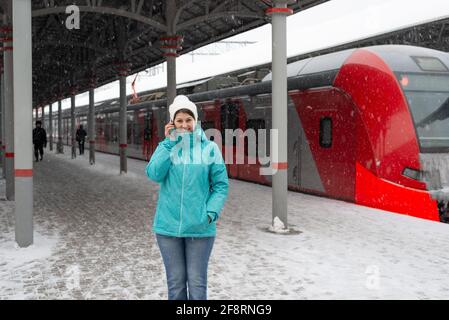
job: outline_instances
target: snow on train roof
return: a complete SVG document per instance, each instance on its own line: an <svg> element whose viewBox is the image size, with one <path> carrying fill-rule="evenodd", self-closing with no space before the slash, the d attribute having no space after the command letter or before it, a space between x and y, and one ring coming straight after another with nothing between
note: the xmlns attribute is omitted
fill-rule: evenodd
<svg viewBox="0 0 449 320"><path fill-rule="evenodd" d="M190 87L205 83L206 82L212 79L214 77L210 77L203 79L189 82L180 84L178 84L176 88L179 89L187 87Z"/></svg>
<svg viewBox="0 0 449 320"><path fill-rule="evenodd" d="M398 72L421 72L426 71L418 63L417 58L435 58L445 65L446 69L439 70L446 73L449 68L449 53L444 52L427 48L413 46L399 45L382 45L380 46L374 46L366 48L367 50L372 51L381 56L393 71Z"/></svg>
<svg viewBox="0 0 449 320"><path fill-rule="evenodd" d="M381 45L362 48L374 52L382 57L393 71L402 72L424 72L415 60L419 57L437 58L449 69L449 53L444 52L427 48L413 46L399 45ZM340 69L344 62L356 49L350 49L342 51L305 59L287 65L287 76L292 77L332 70L336 70ZM272 74L270 73L263 78L262 81L272 81Z"/></svg>
<svg viewBox="0 0 449 320"><path fill-rule="evenodd" d="M292 77L301 75L306 74L318 73L323 71L339 69L350 55L356 49L349 49L340 52L332 53L321 56L316 57L298 61L287 65L287 77ZM263 78L262 81L272 81L272 72Z"/></svg>

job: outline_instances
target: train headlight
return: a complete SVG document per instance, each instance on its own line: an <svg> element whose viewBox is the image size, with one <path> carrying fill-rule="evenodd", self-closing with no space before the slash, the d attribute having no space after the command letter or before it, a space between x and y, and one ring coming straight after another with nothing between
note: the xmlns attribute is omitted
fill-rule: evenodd
<svg viewBox="0 0 449 320"><path fill-rule="evenodd" d="M423 175L421 171L409 168L405 168L402 174L407 177L416 180L421 181Z"/></svg>
<svg viewBox="0 0 449 320"><path fill-rule="evenodd" d="M406 75L402 75L400 81L400 82L403 87L407 87L409 83L409 79Z"/></svg>

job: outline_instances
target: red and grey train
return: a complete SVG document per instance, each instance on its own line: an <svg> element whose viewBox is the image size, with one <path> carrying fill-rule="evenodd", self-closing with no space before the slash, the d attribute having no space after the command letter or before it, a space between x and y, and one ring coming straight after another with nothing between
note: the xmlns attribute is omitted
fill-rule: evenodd
<svg viewBox="0 0 449 320"><path fill-rule="evenodd" d="M384 45L342 51L298 61L288 65L288 186L292 190L348 201L358 204L436 221L449 222L449 53L424 48L399 45ZM271 129L271 74L268 74L261 82L248 85L200 92L196 90L189 97L197 103L203 129L215 128L219 130L232 129ZM128 156L145 159L143 152L143 132L146 127L151 129L149 156L162 138L166 117L166 100L163 98L128 106ZM118 99L103 102L96 114L96 147L98 151L118 153ZM231 178L271 185L270 176L260 176L260 163L250 164L249 158L258 156L253 151L245 149L245 164L228 164L228 173ZM87 111L85 106L78 114L78 122L87 125ZM236 140L222 142L223 154L228 147L236 152ZM70 123L68 116L64 124L64 132L67 139Z"/></svg>

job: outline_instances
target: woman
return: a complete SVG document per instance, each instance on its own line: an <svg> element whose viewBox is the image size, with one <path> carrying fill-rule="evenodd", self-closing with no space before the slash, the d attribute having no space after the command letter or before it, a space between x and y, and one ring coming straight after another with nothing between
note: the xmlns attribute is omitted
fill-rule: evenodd
<svg viewBox="0 0 449 320"><path fill-rule="evenodd" d="M171 122L165 126L165 139L159 144L146 168L146 174L152 180L160 184L160 190L153 227L166 270L169 300L207 300L207 268L216 233L216 222L224 205L228 191L228 179L225 165L220 150L216 144L208 140L203 131L197 123L198 119L196 105L184 96L177 96L169 108Z"/></svg>

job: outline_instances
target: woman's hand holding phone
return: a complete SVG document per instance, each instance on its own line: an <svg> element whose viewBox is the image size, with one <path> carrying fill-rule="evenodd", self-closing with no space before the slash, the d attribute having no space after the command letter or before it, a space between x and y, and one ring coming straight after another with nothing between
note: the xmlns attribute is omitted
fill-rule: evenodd
<svg viewBox="0 0 449 320"><path fill-rule="evenodd" d="M165 125L165 137L168 137L169 138L172 132L172 129L175 129L174 123L171 120L169 123Z"/></svg>

